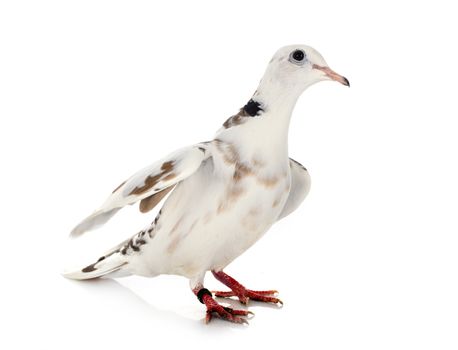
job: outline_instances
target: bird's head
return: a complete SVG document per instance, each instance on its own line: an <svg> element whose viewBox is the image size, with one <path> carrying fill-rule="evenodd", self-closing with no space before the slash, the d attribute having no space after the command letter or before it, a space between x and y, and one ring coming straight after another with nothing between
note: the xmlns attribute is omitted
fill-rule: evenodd
<svg viewBox="0 0 458 350"><path fill-rule="evenodd" d="M302 91L309 86L321 81L330 80L336 81L346 86L350 85L347 79L330 69L321 54L311 47L303 45L292 45L283 47L276 52L269 64L264 78L270 79L273 82L278 82L286 88Z"/></svg>

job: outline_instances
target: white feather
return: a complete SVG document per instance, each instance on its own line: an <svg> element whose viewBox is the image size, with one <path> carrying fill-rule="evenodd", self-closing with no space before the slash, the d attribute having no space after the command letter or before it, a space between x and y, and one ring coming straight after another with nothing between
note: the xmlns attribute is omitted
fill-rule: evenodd
<svg viewBox="0 0 458 350"><path fill-rule="evenodd" d="M200 144L193 146L181 149L172 153L158 161L134 174L113 192L106 200L102 206L76 226L71 232L72 237L78 236L89 230L94 229L106 223L110 218L116 214L119 209L127 205L130 205L161 191L175 184L184 179L196 171L200 166L203 160L208 157L205 144ZM139 194L130 194L137 188L141 188L145 185L147 178L157 176L164 172L163 165L168 163L174 165L170 173L164 175L163 179L153 186ZM167 175L174 174L173 178L167 179Z"/></svg>

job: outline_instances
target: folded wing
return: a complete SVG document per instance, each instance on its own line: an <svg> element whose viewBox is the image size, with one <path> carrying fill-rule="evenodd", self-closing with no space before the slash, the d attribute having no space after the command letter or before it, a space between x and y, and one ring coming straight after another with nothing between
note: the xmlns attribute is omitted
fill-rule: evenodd
<svg viewBox="0 0 458 350"><path fill-rule="evenodd" d="M309 174L305 167L301 164L293 159L290 158L291 180L291 187L289 195L282 212L279 216L278 220L279 220L287 216L299 207L309 192L311 183Z"/></svg>

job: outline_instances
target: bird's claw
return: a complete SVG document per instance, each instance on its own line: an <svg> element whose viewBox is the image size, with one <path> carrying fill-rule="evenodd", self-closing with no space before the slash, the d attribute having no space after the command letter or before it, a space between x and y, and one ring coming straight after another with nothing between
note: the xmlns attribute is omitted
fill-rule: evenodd
<svg viewBox="0 0 458 350"><path fill-rule="evenodd" d="M206 321L207 325L211 320L214 314L215 314L222 319L235 323L242 324L249 324L247 320L241 316L246 316L251 319L254 315L254 313L250 311L245 310L233 309L229 307L224 307L218 304L212 306L207 308Z"/></svg>
<svg viewBox="0 0 458 350"><path fill-rule="evenodd" d="M212 293L217 297L228 298L236 296L242 304L248 304L250 299L256 301L277 304L281 307L283 306L283 302L279 299L275 297L279 295L277 290L256 291L245 289L244 290L234 291L213 291Z"/></svg>

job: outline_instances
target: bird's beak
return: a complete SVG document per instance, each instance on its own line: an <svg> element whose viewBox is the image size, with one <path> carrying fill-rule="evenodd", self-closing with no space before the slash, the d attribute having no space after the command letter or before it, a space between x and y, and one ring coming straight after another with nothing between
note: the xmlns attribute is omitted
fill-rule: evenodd
<svg viewBox="0 0 458 350"><path fill-rule="evenodd" d="M347 78L338 74L329 68L329 67L317 65L318 64L313 64L313 69L317 69L325 73L325 75L331 79L341 83L342 84L346 86L350 86L350 84Z"/></svg>

